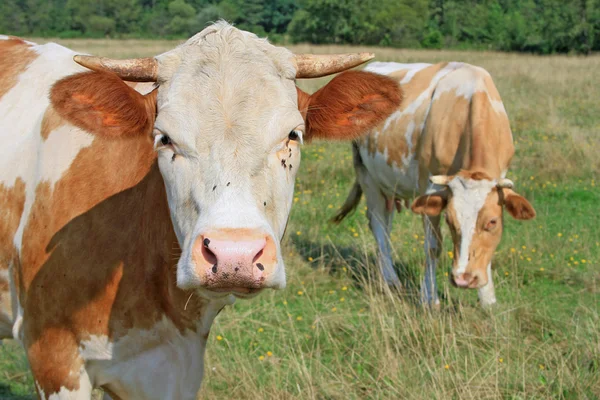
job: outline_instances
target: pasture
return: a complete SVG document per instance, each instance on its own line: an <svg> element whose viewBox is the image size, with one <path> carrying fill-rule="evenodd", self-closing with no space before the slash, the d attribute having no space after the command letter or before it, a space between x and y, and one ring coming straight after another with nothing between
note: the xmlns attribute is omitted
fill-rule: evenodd
<svg viewBox="0 0 600 400"><path fill-rule="evenodd" d="M420 218L406 210L396 215L392 235L395 264L406 284L406 291L395 294L384 288L375 272L375 242L367 226L364 199L357 212L337 226L327 222L345 199L354 180L350 144L317 142L305 145L291 216L284 243L288 284L286 290L267 292L250 301L240 301L224 310L215 321L209 340L201 399L444 399L448 398L567 399L600 399L600 215L596 208L600 202L600 118L599 111L600 57L536 56L486 52L429 51L307 46L291 46L294 52L375 51L378 61L418 62L463 61L482 66L490 72L508 110L517 150L508 177L515 182L515 190L529 199L539 213L533 222L517 222L507 216L505 233L494 259L494 277L499 305L486 312L477 305L477 292L452 288L446 279L452 256L449 231L444 227L444 256L437 276L443 296L440 311L428 311L418 306L416 292L424 264L423 233ZM0 348L0 399L33 399L34 388L23 352L16 342L7 341ZM58 42L76 50L112 57L151 56L173 47L177 42L157 41L62 40ZM315 91L324 80L304 80L299 83L304 90Z"/></svg>

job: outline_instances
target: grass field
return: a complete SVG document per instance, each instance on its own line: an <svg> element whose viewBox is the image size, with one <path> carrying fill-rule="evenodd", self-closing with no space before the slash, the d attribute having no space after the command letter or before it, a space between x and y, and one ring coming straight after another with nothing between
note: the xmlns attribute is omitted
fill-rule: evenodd
<svg viewBox="0 0 600 400"><path fill-rule="evenodd" d="M305 146L288 233L283 243L289 284L283 291L265 293L252 301L240 301L220 314L211 330L201 398L270 399L472 399L599 399L600 395L600 215L599 173L600 169L600 57L535 56L482 52L430 51L300 46L291 48L298 52L375 51L380 61L418 62L465 61L485 67L493 76L509 114L517 148L509 177L515 181L517 191L530 199L539 216L533 221L519 223L507 217L504 238L495 256L494 273L499 304L489 312L478 308L476 291L463 291L450 287L447 278L451 247L445 226L445 251L438 277L443 295L441 311L429 312L416 305L411 290L401 296L384 291L374 272L375 243L368 229L363 201L358 212L336 227L326 221L344 201L354 178L349 144L315 143ZM418 285L424 261L422 228L420 218L405 211L396 216L392 235L396 265L408 279ZM0 399L31 399L33 387L22 350L10 341L0 348ZM174 46L174 42L64 40L60 42L75 49L100 55L124 57L153 55ZM323 84L324 80L300 81L302 88L312 91Z"/></svg>

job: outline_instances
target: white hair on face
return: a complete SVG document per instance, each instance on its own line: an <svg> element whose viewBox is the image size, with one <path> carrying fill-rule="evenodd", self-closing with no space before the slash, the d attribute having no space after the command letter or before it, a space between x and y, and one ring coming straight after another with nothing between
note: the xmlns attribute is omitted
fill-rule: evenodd
<svg viewBox="0 0 600 400"><path fill-rule="evenodd" d="M488 195L497 184L496 180L477 180L456 176L449 184L453 198L453 203L456 215L460 228L461 234L460 253L458 263L458 270L455 274L461 274L465 272L468 264L469 256L469 249L475 229L478 215L483 206Z"/></svg>

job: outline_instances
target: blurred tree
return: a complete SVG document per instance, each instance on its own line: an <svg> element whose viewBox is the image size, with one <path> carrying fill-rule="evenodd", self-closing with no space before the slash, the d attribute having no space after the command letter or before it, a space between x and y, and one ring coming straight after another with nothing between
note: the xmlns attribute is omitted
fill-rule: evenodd
<svg viewBox="0 0 600 400"><path fill-rule="evenodd" d="M0 32L19 35L58 35L63 37L100 36L186 37L201 30L209 23L222 18L234 23L239 28L251 31L261 36L268 35L271 40L282 40L286 34L295 42L329 43L438 48L446 47L485 48L509 51L523 51L539 53L572 52L587 54L600 49L600 0L312 0L0 0Z"/></svg>

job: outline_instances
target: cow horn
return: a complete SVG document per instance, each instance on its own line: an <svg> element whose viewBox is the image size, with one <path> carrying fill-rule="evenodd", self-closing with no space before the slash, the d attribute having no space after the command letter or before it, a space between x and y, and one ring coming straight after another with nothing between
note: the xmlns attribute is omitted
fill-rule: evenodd
<svg viewBox="0 0 600 400"><path fill-rule="evenodd" d="M498 181L497 186L499 188L505 188L510 189L514 187L514 183L509 179L505 178L503 178Z"/></svg>
<svg viewBox="0 0 600 400"><path fill-rule="evenodd" d="M434 175L436 176L431 176L429 179L431 183L444 186L448 185L448 184L451 179L452 178L446 175Z"/></svg>
<svg viewBox="0 0 600 400"><path fill-rule="evenodd" d="M122 79L126 81L141 82L156 82L158 75L158 61L154 58L141 58L122 60L118 60L102 57L83 55L75 55L73 58L75 62L89 69L96 71L109 71L114 73Z"/></svg>
<svg viewBox="0 0 600 400"><path fill-rule="evenodd" d="M370 60L375 57L373 53L363 52L365 53L331 54L320 55L312 54L298 54L293 56L293 62L296 68L296 78L316 78L337 73L357 66Z"/></svg>

